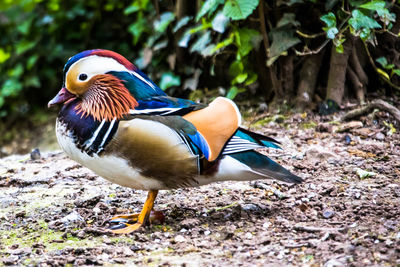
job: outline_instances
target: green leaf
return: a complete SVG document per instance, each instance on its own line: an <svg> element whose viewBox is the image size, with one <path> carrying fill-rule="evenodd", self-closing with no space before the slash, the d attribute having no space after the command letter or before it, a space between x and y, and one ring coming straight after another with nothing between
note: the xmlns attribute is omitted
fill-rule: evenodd
<svg viewBox="0 0 400 267"><path fill-rule="evenodd" d="M336 19L335 15L331 12L329 12L329 13L322 16L321 17L320 19L327 25L327 27L323 27L323 30L326 32L327 38L331 39L335 39L337 32L338 34L338 30L336 26Z"/></svg>
<svg viewBox="0 0 400 267"><path fill-rule="evenodd" d="M0 94L0 108L4 105L5 101L4 96L3 98Z"/></svg>
<svg viewBox="0 0 400 267"><path fill-rule="evenodd" d="M9 76L12 77L18 78L23 74L24 70L23 65L20 63L18 64L13 68L8 71Z"/></svg>
<svg viewBox="0 0 400 267"><path fill-rule="evenodd" d="M20 91L21 91L23 87L21 83L18 80L14 79L8 79L3 85L1 89L0 94L5 97L13 96L17 96Z"/></svg>
<svg viewBox="0 0 400 267"><path fill-rule="evenodd" d="M251 15L254 10L258 5L259 4L259 0L227 0L225 3L223 11L225 15L233 20L238 20L245 19L250 15Z"/></svg>
<svg viewBox="0 0 400 267"><path fill-rule="evenodd" d="M376 0L363 4L358 7L362 8L376 11L385 9L385 1Z"/></svg>
<svg viewBox="0 0 400 267"><path fill-rule="evenodd" d="M26 65L27 70L33 69L32 68L35 64L38 58L38 57L37 53L36 55L33 55L28 58Z"/></svg>
<svg viewBox="0 0 400 267"><path fill-rule="evenodd" d="M234 81L233 79L233 84L238 83L239 83L239 84L244 82L247 78L248 77L248 73L242 73L235 77Z"/></svg>
<svg viewBox="0 0 400 267"><path fill-rule="evenodd" d="M321 17L320 19L326 24L328 28L336 27L336 19L335 15L331 12L329 12L329 13L322 16Z"/></svg>
<svg viewBox="0 0 400 267"><path fill-rule="evenodd" d="M173 86L178 86L181 84L180 77L175 75L171 72L167 72L162 75L160 83L160 88L163 90L165 90Z"/></svg>
<svg viewBox="0 0 400 267"><path fill-rule="evenodd" d="M34 17L33 16L27 19L17 26L17 30L22 34L24 35L28 34L30 27L32 23Z"/></svg>
<svg viewBox="0 0 400 267"><path fill-rule="evenodd" d="M221 11L217 13L217 14L212 21L212 26L213 30L220 33L224 33L226 29L226 27L229 21L229 18L224 15L222 11Z"/></svg>
<svg viewBox="0 0 400 267"><path fill-rule="evenodd" d="M4 49L0 48L0 64L4 63L5 61L9 59L11 54L5 51Z"/></svg>
<svg viewBox="0 0 400 267"><path fill-rule="evenodd" d="M244 68L243 62L238 60L236 60L231 64L229 68L229 72L232 77L235 77L239 75L243 72Z"/></svg>
<svg viewBox="0 0 400 267"><path fill-rule="evenodd" d="M148 24L147 20L143 18L138 18L135 23L131 24L128 28L128 30L133 36L133 43L136 44L137 44L142 34L147 30Z"/></svg>
<svg viewBox="0 0 400 267"><path fill-rule="evenodd" d="M384 57L380 57L374 60L379 63L380 65L381 63L381 66L385 68L386 67L388 63L386 58Z"/></svg>
<svg viewBox="0 0 400 267"><path fill-rule="evenodd" d="M39 78L35 76L36 77L30 77L26 78L24 82L24 86L29 87L34 87L39 88L41 85Z"/></svg>
<svg viewBox="0 0 400 267"><path fill-rule="evenodd" d="M186 47L184 48L188 47L188 44L192 35L188 29L179 41L178 44L179 47Z"/></svg>
<svg viewBox="0 0 400 267"><path fill-rule="evenodd" d="M215 44L211 44L207 46L204 50L200 51L200 54L205 57L210 56L214 54L216 45Z"/></svg>
<svg viewBox="0 0 400 267"><path fill-rule="evenodd" d="M31 49L36 45L36 41L32 41L22 40L22 41L17 43L16 48L16 54L19 55L20 55L27 51Z"/></svg>
<svg viewBox="0 0 400 267"><path fill-rule="evenodd" d="M295 20L295 16L297 16L293 13L284 13L283 17L279 20L277 24L277 28L280 27L282 27L288 25L296 26L296 27L300 25L300 23L299 22Z"/></svg>
<svg viewBox="0 0 400 267"><path fill-rule="evenodd" d="M188 16L184 16L186 17L181 18L177 23L173 29L174 34L175 33L184 26L188 24L188 23L192 17Z"/></svg>
<svg viewBox="0 0 400 267"><path fill-rule="evenodd" d="M341 54L345 51L344 50L343 44L339 44L338 46L337 44L335 48L337 53Z"/></svg>
<svg viewBox="0 0 400 267"><path fill-rule="evenodd" d="M286 51L293 46L301 42L300 39L295 36L294 35L295 31L292 29L288 27L282 27L278 29L273 29L271 32L272 37L272 41L269 53L269 58L272 58L280 55L284 52Z"/></svg>
<svg viewBox="0 0 400 267"><path fill-rule="evenodd" d="M171 12L165 12L160 16L159 20L154 21L154 29L159 32L165 32L165 31L170 23L175 19L175 15Z"/></svg>
<svg viewBox="0 0 400 267"><path fill-rule="evenodd" d="M234 86L230 88L226 96L228 98L232 100L240 93L247 91L243 88L239 88L235 86Z"/></svg>
<svg viewBox="0 0 400 267"><path fill-rule="evenodd" d="M393 74L397 74L395 75L400 76L400 69L394 69L392 70Z"/></svg>
<svg viewBox="0 0 400 267"><path fill-rule="evenodd" d="M253 48L257 49L262 39L261 35L257 30L245 28L240 28L238 31L240 39L240 43L236 44L238 45L239 52L241 56L246 56Z"/></svg>
<svg viewBox="0 0 400 267"><path fill-rule="evenodd" d="M206 0L204 4L202 6L196 17L196 23L202 17L206 14L208 14L208 16L212 15L218 7L219 5L224 3L224 0Z"/></svg>
<svg viewBox="0 0 400 267"><path fill-rule="evenodd" d="M200 52L205 49L206 46L210 43L211 39L211 33L210 31L206 31L205 35L204 33L192 46L191 45L190 52Z"/></svg>
<svg viewBox="0 0 400 267"><path fill-rule="evenodd" d="M367 16L357 9L354 9L352 13L352 18L349 19L349 23L351 27L357 31L362 29L362 28L366 29L381 28L381 25L375 21L375 20L370 17Z"/></svg>
<svg viewBox="0 0 400 267"><path fill-rule="evenodd" d="M369 177L372 177L376 175L376 173L363 170L359 168L356 169L356 174L358 175L361 180L365 179Z"/></svg>
<svg viewBox="0 0 400 267"><path fill-rule="evenodd" d="M245 83L246 86L250 85L255 82L257 81L258 77L259 76L255 73L251 73L249 77L247 79Z"/></svg>
<svg viewBox="0 0 400 267"><path fill-rule="evenodd" d="M136 12L140 10L141 9L139 5L137 3L133 3L133 4L124 9L124 15L128 15Z"/></svg>

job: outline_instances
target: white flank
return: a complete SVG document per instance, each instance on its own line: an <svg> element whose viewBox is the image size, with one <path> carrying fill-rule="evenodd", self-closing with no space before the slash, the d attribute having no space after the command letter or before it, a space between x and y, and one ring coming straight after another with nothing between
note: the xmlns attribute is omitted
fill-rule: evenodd
<svg viewBox="0 0 400 267"><path fill-rule="evenodd" d="M113 156L100 156L96 155L90 156L78 149L73 141L71 134L71 132L67 131L66 127L57 120L56 127L56 133L59 144L66 154L74 160L86 167L90 169L98 175L114 183L131 188L144 190L157 189L166 189L159 181L147 177L141 176L138 170L132 168L125 159Z"/></svg>

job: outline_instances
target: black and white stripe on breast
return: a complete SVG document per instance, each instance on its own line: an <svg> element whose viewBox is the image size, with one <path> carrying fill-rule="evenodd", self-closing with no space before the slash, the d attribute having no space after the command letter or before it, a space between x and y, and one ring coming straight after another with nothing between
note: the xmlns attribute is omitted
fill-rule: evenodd
<svg viewBox="0 0 400 267"><path fill-rule="evenodd" d="M80 101L77 99L66 105L64 105L59 114L58 119L61 123L65 124L70 136L73 140L77 148L91 156L94 154L98 154L102 152L110 141L118 129L119 121L116 119L109 121L104 120L100 121L95 120L92 116L83 116L76 111L76 106Z"/></svg>
<svg viewBox="0 0 400 267"><path fill-rule="evenodd" d="M114 118L111 122L107 122L103 120L93 133L91 137L83 142L79 142L78 147L87 153L91 156L94 154L98 154L102 152L106 146L110 141L115 133L118 127L118 121Z"/></svg>

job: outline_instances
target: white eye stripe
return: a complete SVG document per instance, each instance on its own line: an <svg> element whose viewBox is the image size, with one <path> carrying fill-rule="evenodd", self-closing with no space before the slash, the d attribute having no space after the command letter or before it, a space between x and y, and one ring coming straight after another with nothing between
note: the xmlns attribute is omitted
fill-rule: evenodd
<svg viewBox="0 0 400 267"><path fill-rule="evenodd" d="M78 68L79 72L77 79L80 83L79 74L86 74L87 76L86 80L90 80L94 76L100 74L104 74L111 71L120 72L127 72L131 74L137 78L142 82L146 84L152 88L152 89L156 90L154 84L146 79L138 73L134 71L128 69L122 64L112 58L107 57L103 57L95 55L93 55L86 57L82 58L72 64L66 74L67 78L69 73L73 68Z"/></svg>

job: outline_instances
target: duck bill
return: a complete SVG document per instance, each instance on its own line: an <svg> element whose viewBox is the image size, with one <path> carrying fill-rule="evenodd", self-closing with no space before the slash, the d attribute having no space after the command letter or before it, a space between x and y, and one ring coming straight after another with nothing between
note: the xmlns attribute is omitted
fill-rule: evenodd
<svg viewBox="0 0 400 267"><path fill-rule="evenodd" d="M49 108L55 105L64 103L69 100L71 100L76 97L75 95L71 93L64 87L63 87L53 99L48 102L48 108Z"/></svg>

